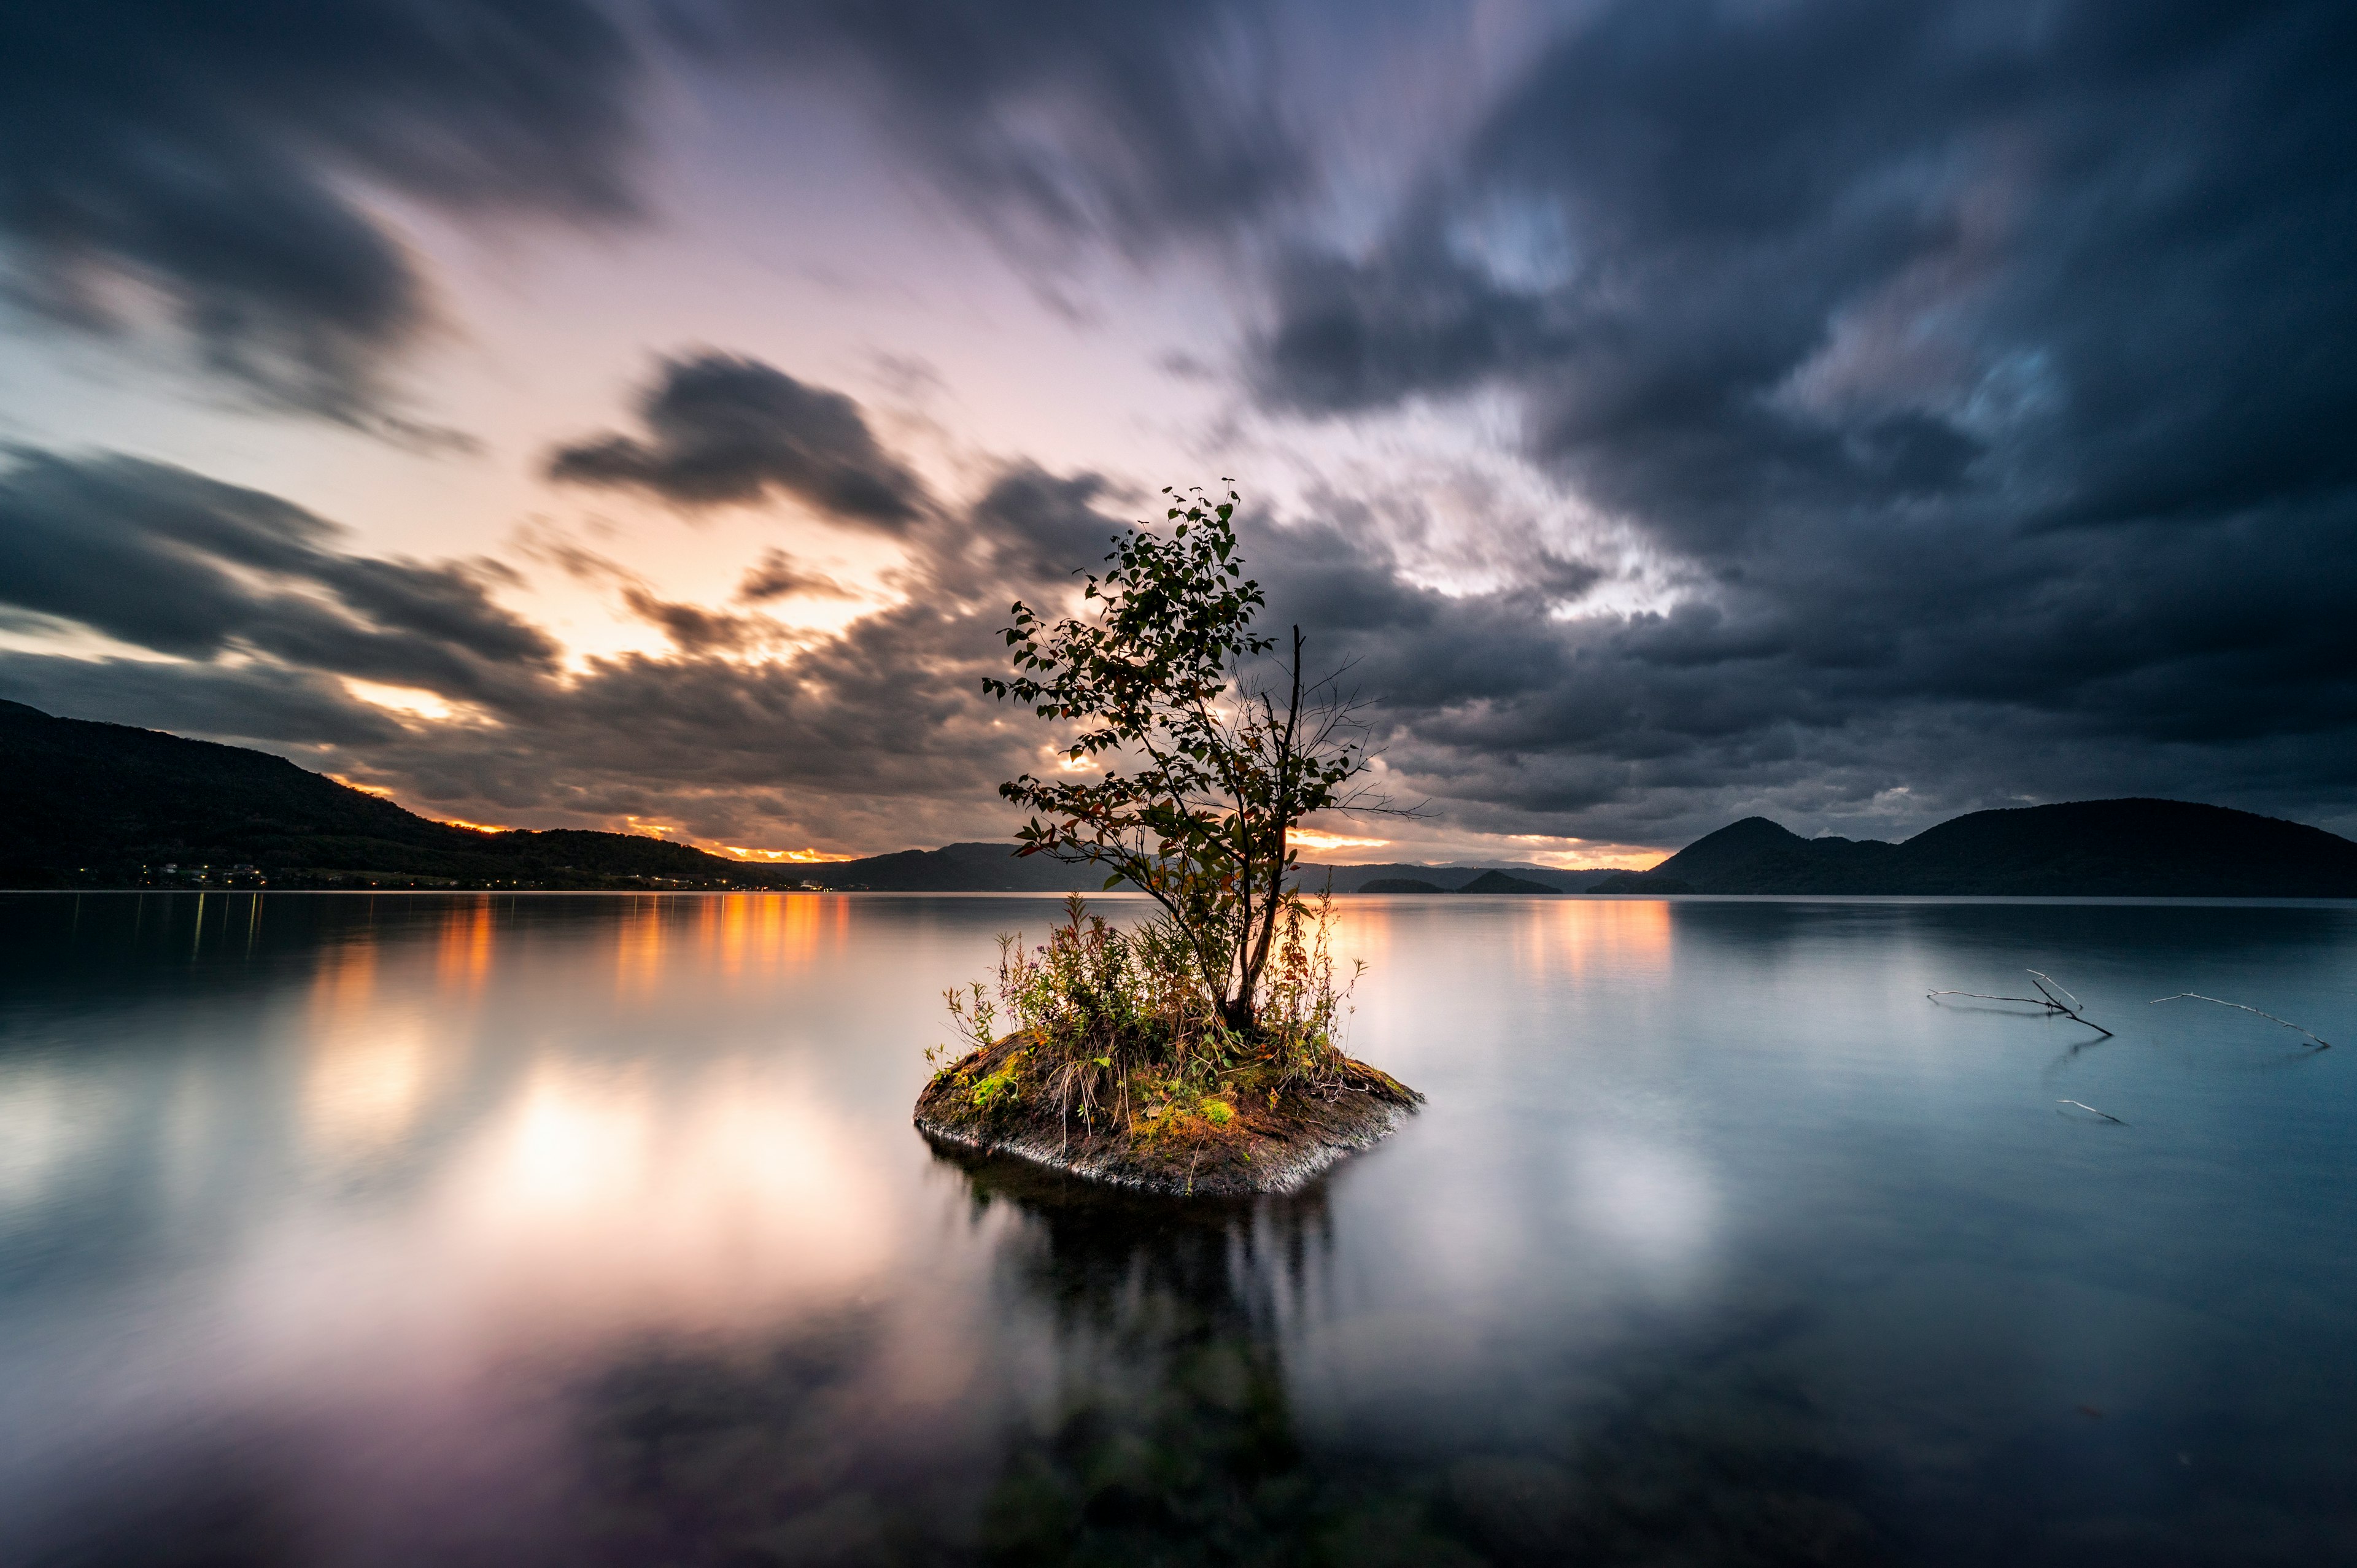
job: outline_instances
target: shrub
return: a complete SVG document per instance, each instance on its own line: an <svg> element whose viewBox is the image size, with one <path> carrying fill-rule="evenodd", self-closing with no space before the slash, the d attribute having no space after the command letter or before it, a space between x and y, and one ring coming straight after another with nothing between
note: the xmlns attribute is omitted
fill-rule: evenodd
<svg viewBox="0 0 2357 1568"><path fill-rule="evenodd" d="M1124 930L1112 926L1075 894L1044 943L1028 947L1019 935L1001 935L995 980L943 993L963 1047L938 1047L927 1055L943 1073L952 1072L968 1050L985 1050L1002 1042L1000 1024L1023 1040L1021 1048L972 1085L972 1103L984 1110L1017 1089L1017 1070L1060 1111L1092 1126L1108 1113L1123 1121L1152 1103L1188 1108L1220 1129L1235 1121L1235 1107L1213 1097L1231 1090L1266 1096L1333 1079L1345 1061L1339 1037L1357 974L1338 987L1329 941L1329 902L1287 896L1250 1027L1236 1030L1202 985L1189 946L1167 915Z"/></svg>

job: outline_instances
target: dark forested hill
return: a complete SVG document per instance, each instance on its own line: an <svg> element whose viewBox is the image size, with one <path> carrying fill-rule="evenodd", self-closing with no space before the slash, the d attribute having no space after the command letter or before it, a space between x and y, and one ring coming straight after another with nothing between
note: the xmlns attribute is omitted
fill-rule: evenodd
<svg viewBox="0 0 2357 1568"><path fill-rule="evenodd" d="M1598 867L1566 869L1541 867L1521 863L1458 865L1379 864L1329 865L1323 863L1303 863L1298 869L1296 885L1311 895L1328 889L1337 894L1416 891L1390 886L1396 883L1416 882L1435 892L1467 890L1467 885L1494 871L1536 885L1538 892L1577 892L1612 872Z"/></svg>
<svg viewBox="0 0 2357 1568"><path fill-rule="evenodd" d="M557 886L759 885L785 879L776 868L748 866L646 836L573 831L484 832L437 822L267 754L132 727L53 717L21 704L0 702L0 886L18 887L173 886L263 881L272 886Z"/></svg>
<svg viewBox="0 0 2357 1568"><path fill-rule="evenodd" d="M433 821L264 753L131 727L54 717L22 704L0 701L0 887L267 885L273 886L768 887L802 885L942 889L1097 887L1102 875L1012 856L1010 845L974 843L822 865L749 865L643 835L565 830L482 832Z"/></svg>
<svg viewBox="0 0 2357 1568"><path fill-rule="evenodd" d="M2123 799L1984 811L1959 817L1900 843L1832 838L1803 839L1764 818L1748 818L1699 840L1649 872L1614 875L1593 886L1598 893L1651 893L2235 897L2357 897L2357 844L2319 829L2217 806L2148 799Z"/></svg>

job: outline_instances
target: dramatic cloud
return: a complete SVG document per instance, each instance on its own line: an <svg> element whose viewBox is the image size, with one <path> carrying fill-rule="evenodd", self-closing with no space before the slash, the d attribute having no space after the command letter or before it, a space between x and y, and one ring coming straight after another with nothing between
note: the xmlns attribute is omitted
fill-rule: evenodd
<svg viewBox="0 0 2357 1568"><path fill-rule="evenodd" d="M1278 109L1286 96L1274 67L1275 28L1260 8L1226 0L1157 0L1111 6L1077 0L1020 0L985 6L944 0L716 0L672 7L674 32L711 59L761 62L793 81L848 78L874 96L876 115L979 220L1012 239L1018 219L1039 234L1105 242L1137 255L1173 235L1226 230L1297 188L1306 176L1304 152Z"/></svg>
<svg viewBox="0 0 2357 1568"><path fill-rule="evenodd" d="M433 322L432 293L402 242L361 193L370 187L445 212L506 219L526 214L605 221L630 209L621 168L635 137L628 94L640 67L608 9L589 0L340 0L331 6L277 0L224 9L147 0L26 0L0 11L0 267L9 298L58 322L102 331L121 328L143 294L158 300L213 369L273 403L359 422L374 420L384 391L384 360Z"/></svg>
<svg viewBox="0 0 2357 1568"><path fill-rule="evenodd" d="M759 603L793 596L855 600L858 596L826 575L809 570L787 552L770 546L757 564L744 574L735 596L747 602Z"/></svg>
<svg viewBox="0 0 2357 1568"><path fill-rule="evenodd" d="M478 701L540 677L555 664L556 646L544 633L500 607L489 596L502 569L477 564L373 560L337 552L337 527L278 499L174 468L123 457L71 458L26 452L0 479L0 599L20 609L87 627L128 644L195 660L258 653L294 666Z"/></svg>
<svg viewBox="0 0 2357 1568"><path fill-rule="evenodd" d="M920 481L878 446L856 403L838 392L811 386L758 360L712 352L662 360L658 379L639 399L646 438L612 434L560 448L548 460L549 477L576 484L637 487L684 506L757 501L774 489L848 521L890 531L903 529L918 517L925 499Z"/></svg>
<svg viewBox="0 0 2357 1568"><path fill-rule="evenodd" d="M1272 405L1336 417L1492 388L1521 400L1527 452L1583 502L1650 539L1683 573L1674 612L1485 628L1487 682L1465 673L1458 703L1407 712L1405 749L1494 811L1633 824L1607 802L1700 827L1694 802L1811 794L1818 821L1904 789L1898 814L2080 789L2343 802L2357 766L2357 639L2330 608L2357 585L2350 545L2357 526L2357 362L2323 346L2356 341L2357 127L2341 106L2357 56L2357 24L2342 7L1943 6L1837 1L1770 7L1618 5L1563 38L1376 246L1358 254L1297 254L1279 268L1254 373Z"/></svg>
<svg viewBox="0 0 2357 1568"><path fill-rule="evenodd" d="M971 253L876 215L847 253L890 259L888 279L836 269L824 235L753 225L705 240L768 267L815 363L899 365L923 351L930 489L849 395L716 349L660 360L625 427L549 449L543 477L739 513L699 529L694 574L651 564L652 540L536 520L522 548L665 639L661 653L568 657L559 619L490 564L373 559L309 511L157 464L25 453L0 482L0 608L11 643L95 631L147 651L140 660L10 655L0 685L37 704L261 739L475 821L672 818L708 839L871 849L993 829L996 781L1043 759L1044 731L979 697L1008 600L1052 601L1164 480L1004 432L1030 376L1100 373L1104 345L1165 330L1186 344L1053 435L1243 478L1247 552L1279 625L1297 620L1367 701L1397 793L1435 801L1434 829L1674 844L1755 810L1807 828L1892 835L1979 805L2120 793L2186 795L2357 828L2357 14L2328 4L1613 0L1571 7L1243 5L690 1L593 10L549 0L457 11L368 0L245 33L106 6L107 29L12 14L0 102L0 262L18 295L58 317L96 320L127 281L158 295L244 385L357 409L432 312L386 212L606 219L626 213L637 49L671 49L663 69L726 141L766 92L793 93L798 130L847 113L886 137L808 135L761 171L826 193L933 191L1051 286L1075 260L1179 261L1091 271L1109 306L1029 358L1038 320L1002 323ZM814 567L803 512L874 533L860 568ZM707 223L748 174L718 165L664 188ZM451 717L371 706L345 681L435 693ZM990 456L959 420L992 396ZM824 601L840 631L792 625Z"/></svg>
<svg viewBox="0 0 2357 1568"><path fill-rule="evenodd" d="M829 636L791 635L771 619L665 599L630 571L584 550L537 540L532 553L614 593L622 609L663 629L673 651L594 659L561 669L549 636L493 602L501 569L482 564L388 561L349 553L336 525L276 499L134 458L22 453L0 484L0 607L18 619L91 628L172 660L0 655L0 693L58 712L266 743L307 764L396 788L406 800L468 821L610 826L633 816L680 822L694 836L720 843L875 848L997 832L1006 825L992 789L999 779L1038 764L1047 738L981 698L980 675L997 667L1006 603L1068 588L1069 558L1042 556L1043 544L1110 536L1118 520L1087 509L1102 482L1015 467L985 485L982 501L917 530L895 579L905 596ZM346 679L441 698L457 709L387 712ZM773 551L755 571L776 585L794 563Z"/></svg>

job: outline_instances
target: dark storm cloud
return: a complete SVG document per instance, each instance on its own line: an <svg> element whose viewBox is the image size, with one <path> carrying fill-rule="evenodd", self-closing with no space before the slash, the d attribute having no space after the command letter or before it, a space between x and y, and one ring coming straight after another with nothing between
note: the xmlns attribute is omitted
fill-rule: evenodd
<svg viewBox="0 0 2357 1568"><path fill-rule="evenodd" d="M25 610L86 626L133 645L196 660L257 651L295 665L478 699L520 674L551 668L557 650L544 633L496 605L489 594L501 569L477 564L371 559L341 553L336 526L276 498L168 467L120 456L76 458L24 451L0 478L0 600Z"/></svg>
<svg viewBox="0 0 2357 1568"><path fill-rule="evenodd" d="M213 369L276 404L378 424L387 358L433 324L431 292L402 242L358 192L370 186L452 214L604 220L630 209L622 170L635 136L629 98L640 64L608 8L587 0L340 0L332 5L278 0L217 7L145 0L23 0L0 9L0 271L8 296L58 322L102 331L123 327L124 285L153 293Z"/></svg>
<svg viewBox="0 0 2357 1568"><path fill-rule="evenodd" d="M747 602L760 603L791 596L852 599L859 596L825 574L812 571L785 551L773 547L766 550L758 563L745 572L735 596Z"/></svg>
<svg viewBox="0 0 2357 1568"><path fill-rule="evenodd" d="M2340 5L1927 5L1844 0L1763 6L1618 5L1562 38L1378 244L1356 255L1299 255L1279 266L1254 373L1271 404L1341 416L1488 387L1520 398L1529 454L1580 497L1663 550L1675 611L1558 621L1509 596L1361 606L1333 630L1385 656L1364 618L1492 650L1435 683L1401 670L1403 751L1480 818L1576 821L1629 838L1644 819L1675 838L1739 802L1777 802L1818 823L1872 810L1909 818L2032 792L2183 793L2344 815L2357 771L2357 637L2333 607L2357 588L2357 122L2345 110L2357 63L2357 15Z"/></svg>
<svg viewBox="0 0 2357 1568"><path fill-rule="evenodd" d="M579 484L636 487L687 507L759 500L773 489L808 502L841 520L888 531L902 530L918 517L926 499L920 482L877 444L857 403L842 393L807 384L758 360L716 352L663 360L658 377L638 399L646 437L613 434L563 446L551 456L547 471L553 478Z"/></svg>
<svg viewBox="0 0 2357 1568"><path fill-rule="evenodd" d="M677 33L711 58L770 62L794 79L818 74L862 84L875 95L877 116L986 225L1004 230L1017 217L1064 239L1095 239L1140 254L1174 234L1227 229L1297 188L1306 175L1304 152L1283 114L1273 27L1262 9L1227 0L1151 0L1111 6L1086 0L1019 0L983 6L957 0L715 0L670 7Z"/></svg>
<svg viewBox="0 0 2357 1568"><path fill-rule="evenodd" d="M1059 477L1026 461L1007 465L971 509L967 532L974 546L986 555L988 569L982 579L996 586L1020 590L1077 583L1076 573L1099 570L1127 520L1111 518L1103 508L1114 497L1104 478L1089 472Z"/></svg>
<svg viewBox="0 0 2357 1568"><path fill-rule="evenodd" d="M634 583L622 588L622 600L636 616L662 629L678 649L691 654L742 650L769 639L775 630L749 618L663 599Z"/></svg>
<svg viewBox="0 0 2357 1568"><path fill-rule="evenodd" d="M337 766L324 755L337 747L369 748L405 739L403 724L383 710L355 699L332 677L262 662L223 666L175 660L68 659L18 651L0 651L0 696L67 716L268 746L317 768Z"/></svg>

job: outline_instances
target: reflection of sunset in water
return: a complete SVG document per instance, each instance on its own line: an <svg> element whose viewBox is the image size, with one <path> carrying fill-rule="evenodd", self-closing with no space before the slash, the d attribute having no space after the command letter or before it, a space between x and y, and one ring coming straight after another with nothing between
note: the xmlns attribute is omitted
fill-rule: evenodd
<svg viewBox="0 0 2357 1568"><path fill-rule="evenodd" d="M616 989L620 997L644 996L653 991L661 982L666 939L666 901L654 897L633 897L617 920L614 935Z"/></svg>
<svg viewBox="0 0 2357 1568"><path fill-rule="evenodd" d="M365 1155L395 1143L409 1133L447 1064L439 1062L436 1039L425 1019L407 1015L320 1036L312 1047L301 1092L302 1130L306 1144L324 1154L350 1156Z"/></svg>
<svg viewBox="0 0 2357 1568"><path fill-rule="evenodd" d="M898 1133L932 1023L931 995L898 985L906 966L939 963L888 946L845 965L848 900L817 894L574 902L483 898L317 904L333 934L311 948L285 1007L242 1019L210 1055L257 1050L258 1079L181 1068L160 1074L146 1099L91 1104L90 1085L34 1062L0 1062L0 1240L15 1217L40 1217L134 1145L156 1212L204 1241L201 1268L172 1283L167 1319L128 1338L76 1314L46 1331L55 1368L95 1353L139 1391L139 1422L242 1420L261 1412L368 1411L367 1424L318 1434L338 1466L373 1466L382 1508L450 1462L478 1477L520 1466L519 1486L553 1464L544 1380L641 1336L751 1336L852 1310L920 1256L932 1275L969 1269L1001 1222L959 1225L956 1248L910 1207L931 1212L931 1159L912 1136L877 1141L847 1106L841 1064L806 1050L817 988L872 994L866 1016L904 1008L906 1048L871 1058ZM974 1374L968 1336L940 1334L967 1305L920 1316L900 1304L861 1315L892 1397L954 1400ZM65 1421L75 1399L61 1372L20 1397L19 1418L36 1427ZM218 952L217 898L156 932L183 963L196 930Z"/></svg>
<svg viewBox="0 0 2357 1568"><path fill-rule="evenodd" d="M412 974L381 978L379 937L366 929L323 953L312 977L308 1004L309 1026L301 1040L305 1063L299 1099L303 1143L316 1152L336 1157L362 1157L408 1134L436 1076L437 1028L451 1026L447 1006L455 993L480 983L490 948L488 908L453 908L443 918L434 953L434 981L420 995ZM387 980L390 996L380 996L380 979Z"/></svg>
<svg viewBox="0 0 2357 1568"><path fill-rule="evenodd" d="M841 937L845 900L813 895L752 895L692 898L630 897L606 928L624 1010L582 1015L568 1000L539 995L520 1019L481 996L502 915L488 898L443 912L426 968L416 946L383 946L372 936L330 950L313 983L314 1057L302 1105L306 1144L350 1150L396 1140L445 1084L468 1077L498 1097L437 1159L433 1197L409 1213L402 1247L444 1294L487 1308L500 1298L535 1299L554 1287L581 1326L653 1313L669 1320L726 1321L838 1291L878 1265L889 1230L857 1155L845 1149L816 1093L781 1061L706 1052L687 1020L708 978L793 983L809 972L826 936ZM586 1026L631 1042L623 1066L578 1056L575 1044ZM697 1064L671 1069L638 1046L679 1036Z"/></svg>
<svg viewBox="0 0 2357 1568"><path fill-rule="evenodd" d="M699 952L728 980L770 975L808 961L816 951L823 924L832 914L833 934L839 940L847 905L840 896L797 893L790 894L728 895L705 900L697 915Z"/></svg>
<svg viewBox="0 0 2357 1568"><path fill-rule="evenodd" d="M1635 978L1662 976L1669 972L1672 934L1672 907L1665 901L1651 899L1531 898L1515 900L1521 907L1511 928L1516 975L1534 980L1574 979L1608 973Z"/></svg>
<svg viewBox="0 0 2357 1568"><path fill-rule="evenodd" d="M645 1066L610 1074L544 1060L519 1089L509 1108L455 1159L436 1209L446 1264L470 1272L479 1286L536 1301L554 1286L565 1316L587 1325L651 1315L705 1326L741 1323L783 1307L834 1298L882 1264L890 1248L889 1214L874 1176L819 1108L823 1101L787 1070L739 1061L715 1064L686 1083L659 1083Z"/></svg>
<svg viewBox="0 0 2357 1568"><path fill-rule="evenodd" d="M1362 959L1374 970L1403 961L1407 949L1435 920L1461 916L1477 908L1497 923L1482 928L1485 934L1503 943L1518 978L1550 981L1610 973L1634 978L1666 974L1670 963L1673 910L1664 900L1470 895L1444 902L1428 897L1337 897L1331 903L1337 918L1334 946L1340 972L1347 975L1351 959Z"/></svg>
<svg viewBox="0 0 2357 1568"><path fill-rule="evenodd" d="M443 919L437 954L436 981L446 995L457 987L479 988L489 971L493 954L494 911L489 897L451 908Z"/></svg>
<svg viewBox="0 0 2357 1568"><path fill-rule="evenodd" d="M245 1359L293 1371L327 1357L368 1383L429 1361L458 1375L513 1357L655 1325L687 1332L741 1329L841 1301L887 1263L897 1242L893 1213L876 1175L787 1072L722 1063L686 1082L662 1082L643 1067L610 1073L544 1058L505 1091L496 1115L474 1127L436 1163L430 1184L400 1205L371 1216L334 1216L325 1208L288 1215L243 1256L224 1283Z"/></svg>
<svg viewBox="0 0 2357 1568"><path fill-rule="evenodd" d="M345 1034L364 1026L374 995L378 952L375 933L361 931L322 951L311 977L310 998L313 1029L323 1034Z"/></svg>
<svg viewBox="0 0 2357 1568"><path fill-rule="evenodd" d="M651 897L634 900L614 934L618 994L643 998L658 989L665 975L675 979L683 967L697 974L733 982L770 980L808 965L823 943L839 945L847 932L848 901L841 895L802 893L712 895L687 900Z"/></svg>

